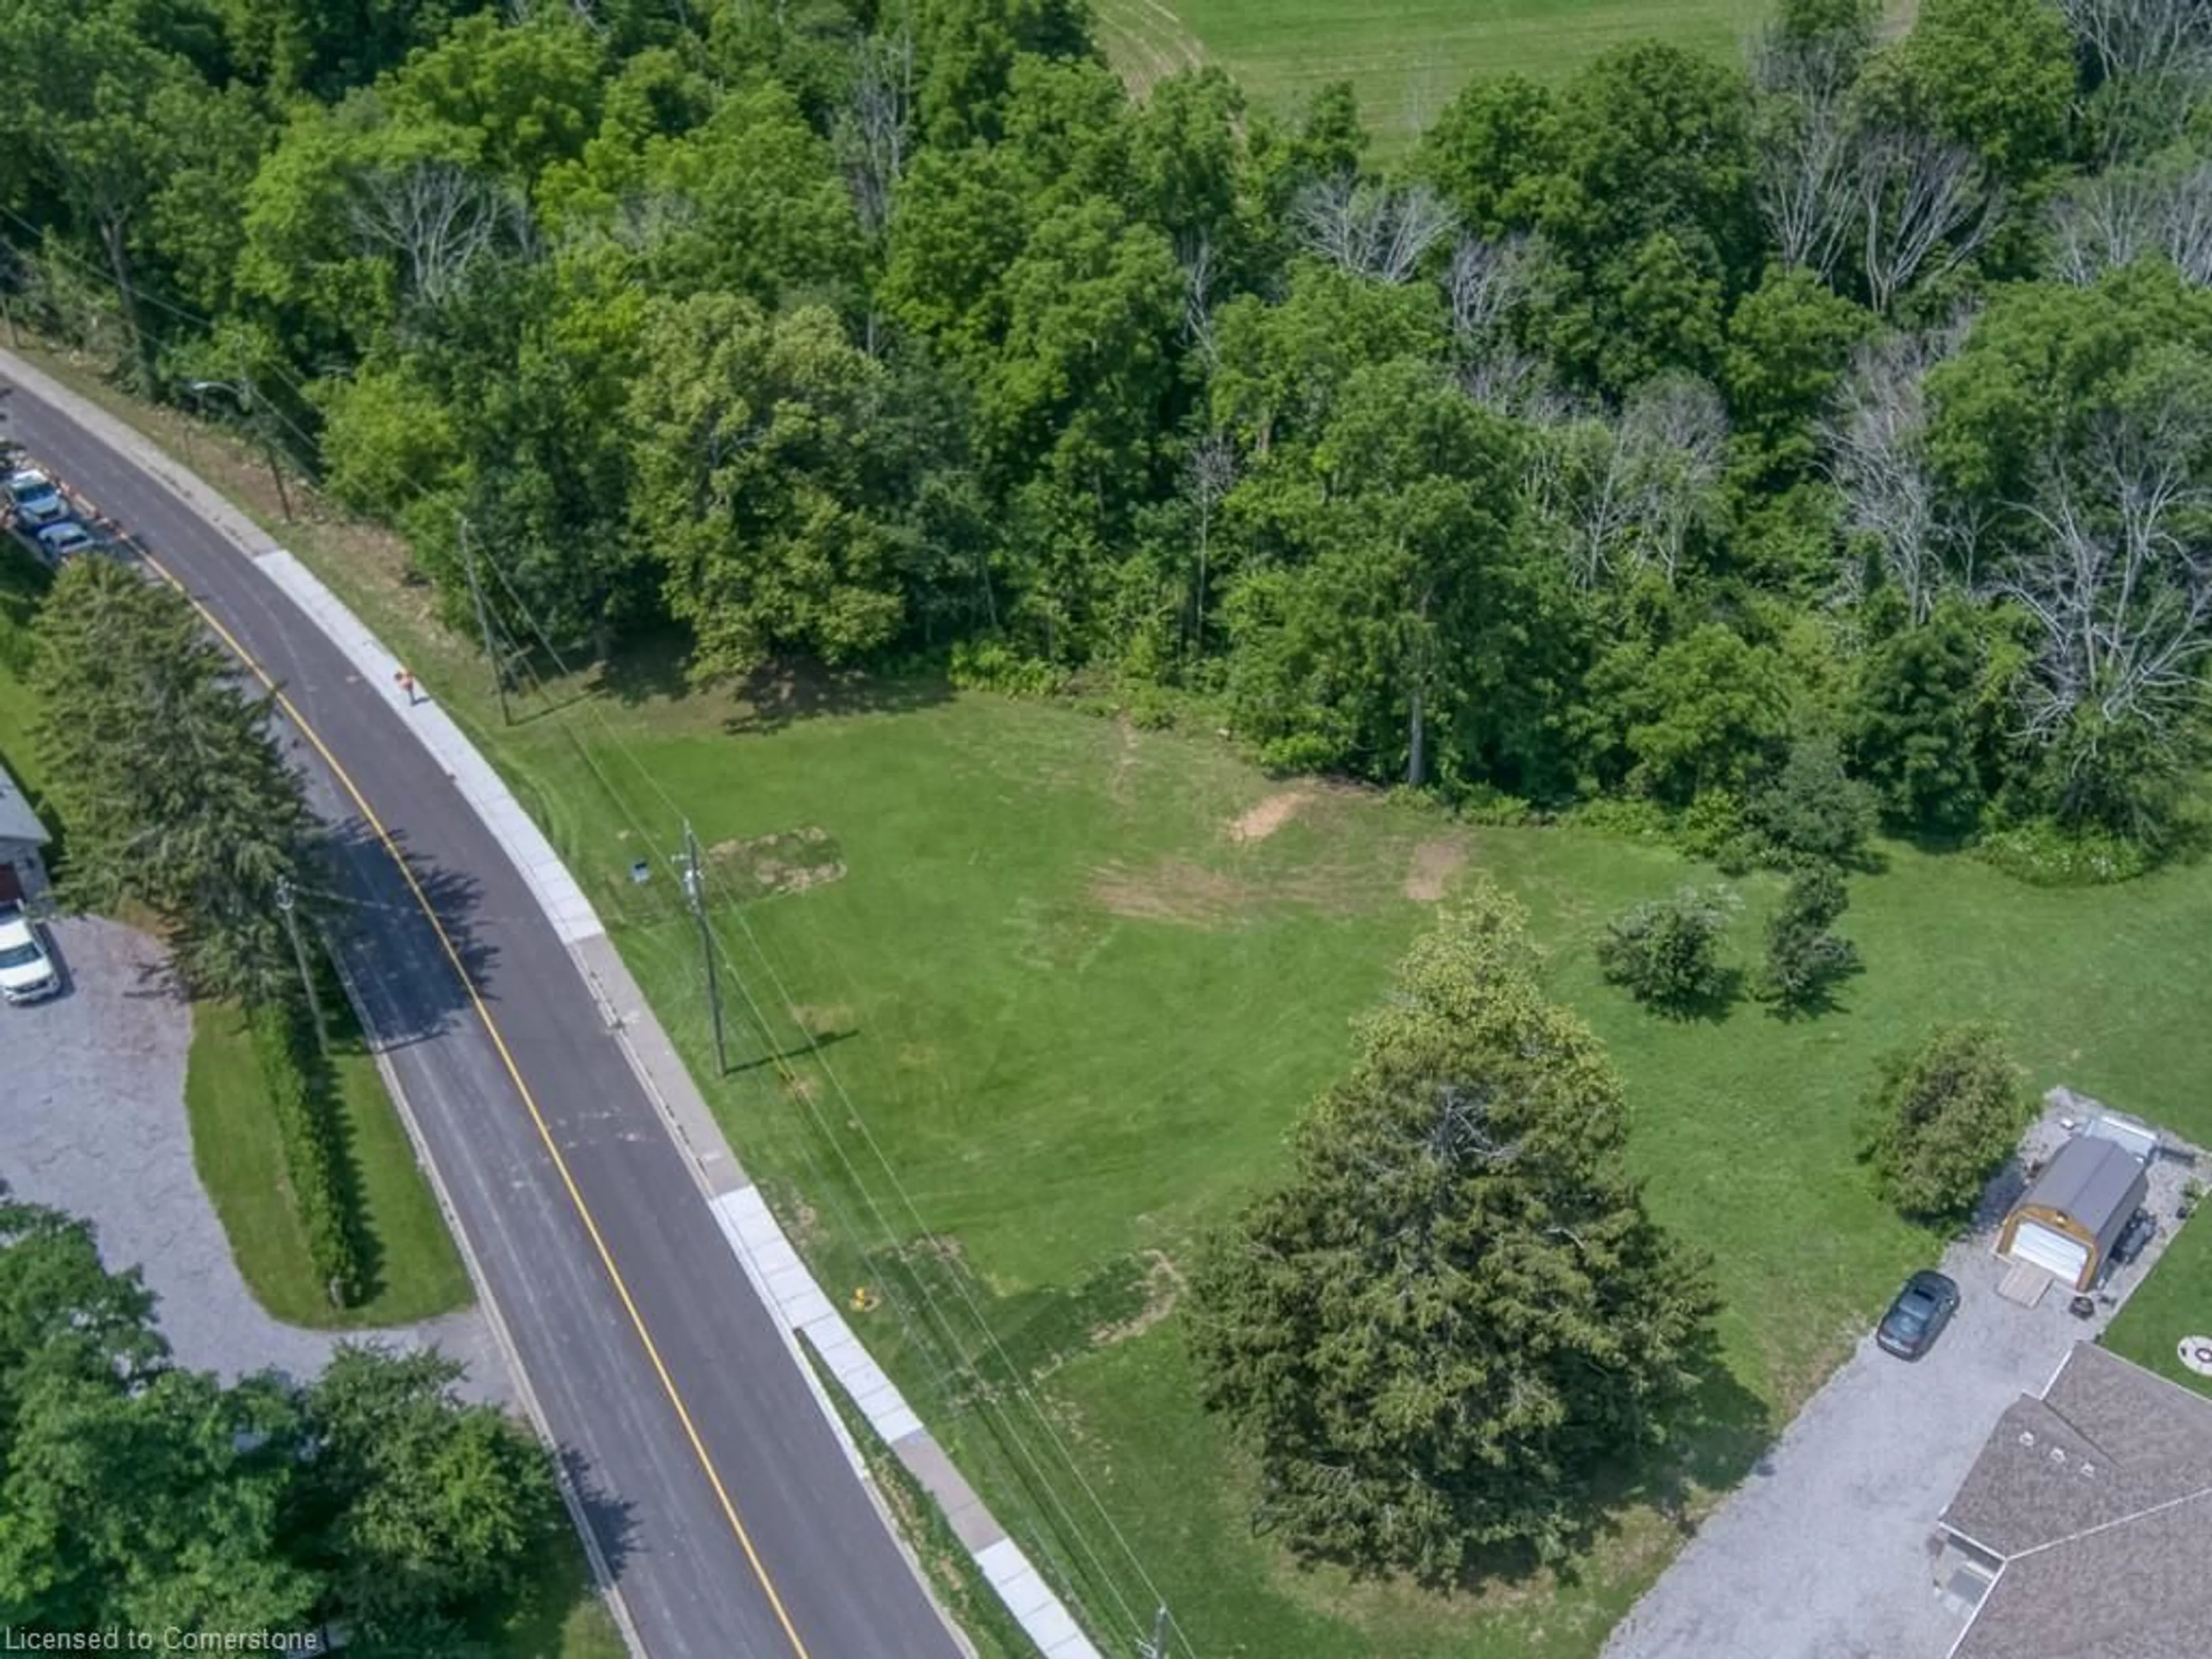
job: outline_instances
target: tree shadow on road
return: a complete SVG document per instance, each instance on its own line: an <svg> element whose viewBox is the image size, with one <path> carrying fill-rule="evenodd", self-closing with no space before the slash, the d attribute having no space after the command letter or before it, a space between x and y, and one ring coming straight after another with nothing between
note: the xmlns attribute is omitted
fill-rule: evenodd
<svg viewBox="0 0 2212 1659"><path fill-rule="evenodd" d="M390 845L357 816L332 827L319 850L318 923L361 1010L374 1048L390 1049L439 1036L474 1009L474 994L482 994L498 952L479 936L475 924L481 902L481 884L470 873L433 863L410 852L404 832L392 833Z"/></svg>

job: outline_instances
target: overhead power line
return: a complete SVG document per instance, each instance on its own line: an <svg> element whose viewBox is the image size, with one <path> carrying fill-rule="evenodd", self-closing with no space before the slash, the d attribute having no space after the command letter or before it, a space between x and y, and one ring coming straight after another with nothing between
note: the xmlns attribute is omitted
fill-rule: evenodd
<svg viewBox="0 0 2212 1659"><path fill-rule="evenodd" d="M956 1400L946 1370L968 1372L976 1385L969 1393L980 1409L996 1412L1008 1443L1058 1520L1054 1526L1112 1601L1137 1650L1149 1659L1195 1659L1196 1647L1168 1611L1167 1601L995 1331L971 1287L957 1272L947 1275L960 1304L1003 1376L1005 1390L1022 1405L1103 1527L1155 1613L1147 1618L1133 1605L1012 1413L1000 1406L1000 1393L975 1365L925 1273L908 1275L937 1338L921 1338L894 1297L894 1311L915 1352L934 1371L947 1403ZM726 973L760 1034L765 1055L827 1143L889 1245L896 1249L902 1238L834 1128L781 1048L772 1024L709 916L714 865L707 860L696 866L703 953ZM741 898L732 895L724 902L790 1024L803 1037L806 1057L821 1073L916 1233L933 1237L918 1206L808 1023L799 1018L787 985L751 924ZM564 680L575 672L496 559L480 559L463 521L465 554L488 656L506 631L481 599L480 572L487 568ZM659 780L588 697L591 717L677 825L684 815ZM562 728L609 799L650 845L651 830L564 720ZM502 675L506 660L520 661L542 698L552 694L526 649L507 635L507 651L495 657L494 673ZM829 1203L857 1244L861 1237L802 1137L801 1150ZM222 325L216 319L153 295L140 295L143 303L211 333ZM94 281L112 287L112 276L65 248L47 245L47 249ZM313 453L319 441L265 398L262 407ZM313 402L302 383L278 364L265 371L306 404ZM40 238L40 228L2 205L0 216ZM429 500L434 493L426 483L413 480L406 501Z"/></svg>

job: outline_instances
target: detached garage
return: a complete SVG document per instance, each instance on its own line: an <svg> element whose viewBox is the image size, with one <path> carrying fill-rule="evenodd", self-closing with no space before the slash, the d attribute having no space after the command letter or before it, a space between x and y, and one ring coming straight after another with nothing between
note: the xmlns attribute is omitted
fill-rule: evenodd
<svg viewBox="0 0 2212 1659"><path fill-rule="evenodd" d="M2126 1145L2096 1135L2076 1135L2056 1153L2006 1218L1996 1249L2000 1256L2040 1267L2077 1291L2089 1290L2101 1273L2108 1253L2148 1194L2145 1164Z"/></svg>
<svg viewBox="0 0 2212 1659"><path fill-rule="evenodd" d="M48 886L41 853L50 838L21 791L4 769L0 769L0 902L37 900L44 896Z"/></svg>

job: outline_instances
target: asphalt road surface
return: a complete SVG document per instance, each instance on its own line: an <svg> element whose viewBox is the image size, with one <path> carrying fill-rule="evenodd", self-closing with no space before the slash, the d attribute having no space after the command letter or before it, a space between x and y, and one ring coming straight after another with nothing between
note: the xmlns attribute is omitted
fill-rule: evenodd
<svg viewBox="0 0 2212 1659"><path fill-rule="evenodd" d="M159 558L271 674L393 836L458 949L575 1183L572 1195L495 1042L401 872L320 759L300 747L313 804L337 832L344 955L397 1070L434 1165L645 1650L653 1659L957 1659L957 1647L859 1480L559 939L503 851L392 708L356 684L352 666L235 546L155 479L51 405L17 386L7 394L9 434Z"/></svg>

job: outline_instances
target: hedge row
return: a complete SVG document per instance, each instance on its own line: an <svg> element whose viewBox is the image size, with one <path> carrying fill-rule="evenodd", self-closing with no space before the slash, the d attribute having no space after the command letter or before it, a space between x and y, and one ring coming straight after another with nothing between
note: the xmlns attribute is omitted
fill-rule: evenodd
<svg viewBox="0 0 2212 1659"><path fill-rule="evenodd" d="M305 1232L311 1263L328 1289L333 1306L344 1307L357 1302L362 1290L362 1255L358 1247L359 1219L352 1212L350 1184L343 1177L343 1151L325 1097L312 1079L306 1058L310 1048L298 1013L287 1004L271 1003L258 1006L249 1017L254 1049L265 1080L279 1132L296 1211Z"/></svg>

